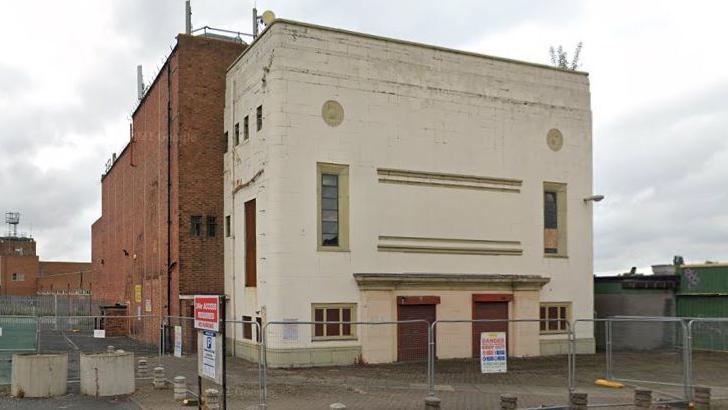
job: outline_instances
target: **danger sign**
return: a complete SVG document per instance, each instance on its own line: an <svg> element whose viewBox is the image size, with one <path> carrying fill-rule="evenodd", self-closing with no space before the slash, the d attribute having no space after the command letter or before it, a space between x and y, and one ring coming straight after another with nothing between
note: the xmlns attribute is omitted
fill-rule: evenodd
<svg viewBox="0 0 728 410"><path fill-rule="evenodd" d="M219 331L219 320L220 316L219 307L219 297L206 295L207 296L196 295L194 298L194 327L198 329L209 330L217 332Z"/></svg>

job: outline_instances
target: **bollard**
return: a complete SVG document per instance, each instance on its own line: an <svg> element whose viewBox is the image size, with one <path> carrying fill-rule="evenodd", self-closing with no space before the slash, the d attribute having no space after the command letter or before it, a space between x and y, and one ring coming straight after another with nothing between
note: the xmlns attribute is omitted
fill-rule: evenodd
<svg viewBox="0 0 728 410"><path fill-rule="evenodd" d="M512 395L505 394L500 396L500 409L503 410L513 410L517 409L517 397Z"/></svg>
<svg viewBox="0 0 728 410"><path fill-rule="evenodd" d="M329 410L333 410L346 409L346 405L345 405L342 403L334 403L329 406Z"/></svg>
<svg viewBox="0 0 728 410"><path fill-rule="evenodd" d="M114 353L116 349L115 348L113 345L109 345L108 347L107 345L107 353Z"/></svg>
<svg viewBox="0 0 728 410"><path fill-rule="evenodd" d="M187 392L186 377L182 376L174 376L174 388L173 392L175 400L180 401L187 399Z"/></svg>
<svg viewBox="0 0 728 410"><path fill-rule="evenodd" d="M219 394L218 390L211 388L207 388L204 393L205 399L205 408L209 410L220 410L219 403Z"/></svg>
<svg viewBox="0 0 728 410"><path fill-rule="evenodd" d="M137 371L137 377L140 378L147 378L149 375L148 363L146 359L142 358L138 360Z"/></svg>
<svg viewBox="0 0 728 410"><path fill-rule="evenodd" d="M698 386L694 386L694 398L695 408L701 410L706 409L710 409L711 401L711 389L708 387Z"/></svg>
<svg viewBox="0 0 728 410"><path fill-rule="evenodd" d="M652 391L647 389L641 388L636 388L634 392L634 406L640 408L650 408L652 405Z"/></svg>
<svg viewBox="0 0 728 410"><path fill-rule="evenodd" d="M569 401L570 409L575 410L586 410L588 403L588 398L587 393L575 392L571 392L569 395Z"/></svg>
<svg viewBox="0 0 728 410"><path fill-rule="evenodd" d="M163 367L155 367L153 370L153 389L166 389L166 378L165 371Z"/></svg>
<svg viewBox="0 0 728 410"><path fill-rule="evenodd" d="M425 399L425 409L427 410L440 409L441 400L437 397L433 396L427 396Z"/></svg>

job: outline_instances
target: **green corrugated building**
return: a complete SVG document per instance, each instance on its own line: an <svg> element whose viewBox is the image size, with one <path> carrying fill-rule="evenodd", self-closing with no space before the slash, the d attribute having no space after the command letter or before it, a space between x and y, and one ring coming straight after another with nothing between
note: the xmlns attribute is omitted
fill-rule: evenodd
<svg viewBox="0 0 728 410"><path fill-rule="evenodd" d="M728 318L728 263L684 264L677 269L680 280L680 286L676 298L676 310L677 316L689 318ZM728 322L695 322L693 326L693 346L700 349L719 350L728 350Z"/></svg>

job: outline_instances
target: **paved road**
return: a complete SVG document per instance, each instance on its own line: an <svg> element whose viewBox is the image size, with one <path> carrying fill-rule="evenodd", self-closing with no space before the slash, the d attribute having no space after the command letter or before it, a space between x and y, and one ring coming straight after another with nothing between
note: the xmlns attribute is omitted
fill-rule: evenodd
<svg viewBox="0 0 728 410"><path fill-rule="evenodd" d="M96 399L91 397L72 394L70 395L47 399L17 399L9 397L0 397L0 409L26 409L31 410L70 409L86 410L107 409L130 410L138 410L142 408L129 398L124 397L116 399Z"/></svg>

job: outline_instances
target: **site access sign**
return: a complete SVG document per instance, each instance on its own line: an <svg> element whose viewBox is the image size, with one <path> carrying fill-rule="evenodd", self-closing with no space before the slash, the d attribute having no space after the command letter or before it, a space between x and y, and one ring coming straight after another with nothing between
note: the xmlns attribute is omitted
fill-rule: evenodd
<svg viewBox="0 0 728 410"><path fill-rule="evenodd" d="M218 332L219 330L219 320L220 316L219 307L220 305L218 296L212 295L196 295L194 298L194 327L198 329L207 330Z"/></svg>

